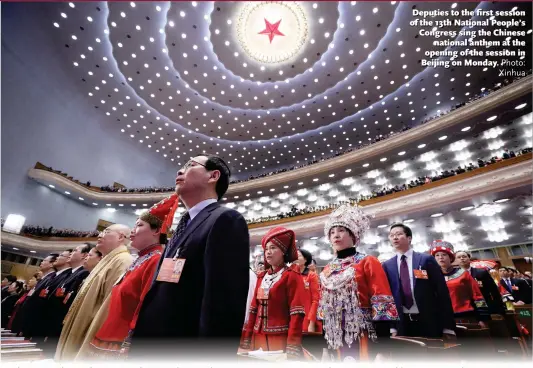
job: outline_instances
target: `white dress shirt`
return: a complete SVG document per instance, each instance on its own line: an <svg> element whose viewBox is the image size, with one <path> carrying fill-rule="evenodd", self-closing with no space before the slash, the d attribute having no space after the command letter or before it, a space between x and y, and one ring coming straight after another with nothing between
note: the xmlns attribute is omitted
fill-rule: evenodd
<svg viewBox="0 0 533 368"><path fill-rule="evenodd" d="M56 271L56 276L57 276L64 272L69 271L72 269L69 267L58 271Z"/></svg>
<svg viewBox="0 0 533 368"><path fill-rule="evenodd" d="M83 267L83 265L81 265L77 267L73 269L72 268L72 273L76 272L77 270Z"/></svg>
<svg viewBox="0 0 533 368"><path fill-rule="evenodd" d="M406 253L397 253L397 259L398 275L401 275L400 267L401 265L401 261L402 255L406 255L406 260L408 267L410 280L410 284L413 301L413 305L409 309L403 306L403 313L414 314L418 314L419 312L414 294L413 266L413 249L409 249Z"/></svg>
<svg viewBox="0 0 533 368"><path fill-rule="evenodd" d="M189 223L204 209L211 204L217 202L217 199L212 198L201 201L194 206L188 210L188 211L190 218Z"/></svg>

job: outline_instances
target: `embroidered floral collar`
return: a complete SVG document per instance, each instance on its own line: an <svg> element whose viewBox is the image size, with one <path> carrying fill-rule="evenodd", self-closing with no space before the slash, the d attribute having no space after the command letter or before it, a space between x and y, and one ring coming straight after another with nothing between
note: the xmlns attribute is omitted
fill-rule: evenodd
<svg viewBox="0 0 533 368"><path fill-rule="evenodd" d="M448 273L444 273L445 279L447 281L449 281L457 278L463 275L465 271L464 269L460 268L454 268L453 270Z"/></svg>

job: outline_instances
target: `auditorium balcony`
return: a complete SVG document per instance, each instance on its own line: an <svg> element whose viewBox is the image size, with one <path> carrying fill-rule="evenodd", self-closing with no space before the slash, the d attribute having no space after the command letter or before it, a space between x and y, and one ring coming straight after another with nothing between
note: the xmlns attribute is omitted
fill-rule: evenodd
<svg viewBox="0 0 533 368"><path fill-rule="evenodd" d="M532 79L528 76L446 114L406 131L395 134L388 138L341 155L300 168L251 180L231 184L224 200L229 201L236 199L257 199L264 193L281 193L291 189L306 188L321 183L335 182L347 177L385 168L390 162L415 158L423 148L440 149L453 139L469 139L491 128L518 118L531 110L531 100L530 86ZM76 179L60 171L39 163L29 170L28 176L51 189L89 206L104 207L148 207L169 195L169 191L150 193L112 192L104 191L90 181L90 178Z"/></svg>

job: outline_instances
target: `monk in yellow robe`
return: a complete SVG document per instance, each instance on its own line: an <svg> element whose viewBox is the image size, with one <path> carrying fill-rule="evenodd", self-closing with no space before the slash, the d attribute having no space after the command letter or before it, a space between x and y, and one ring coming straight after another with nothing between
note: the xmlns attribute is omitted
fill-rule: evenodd
<svg viewBox="0 0 533 368"><path fill-rule="evenodd" d="M103 258L84 281L63 322L63 326L55 356L56 360L68 361L74 359L81 347L87 332L95 316L106 299L111 292L113 286L125 272L133 260L128 248L131 230L125 225L115 224L105 229L99 236L96 248L102 253Z"/></svg>

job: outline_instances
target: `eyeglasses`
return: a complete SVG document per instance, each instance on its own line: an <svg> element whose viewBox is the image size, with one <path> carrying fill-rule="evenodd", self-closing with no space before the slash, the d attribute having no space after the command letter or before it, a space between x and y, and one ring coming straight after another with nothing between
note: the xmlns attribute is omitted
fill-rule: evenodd
<svg viewBox="0 0 533 368"><path fill-rule="evenodd" d="M206 167L207 166L203 164L191 159L182 167L180 171L181 171L185 172L188 168L193 167L199 165L204 167L205 169Z"/></svg>
<svg viewBox="0 0 533 368"><path fill-rule="evenodd" d="M110 233L115 232L119 234L120 235L124 235L124 233L120 231L116 230L104 229L106 230L104 230L100 232L99 233L99 237L102 237Z"/></svg>

